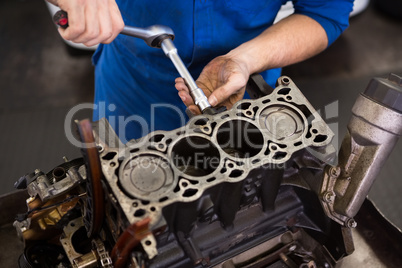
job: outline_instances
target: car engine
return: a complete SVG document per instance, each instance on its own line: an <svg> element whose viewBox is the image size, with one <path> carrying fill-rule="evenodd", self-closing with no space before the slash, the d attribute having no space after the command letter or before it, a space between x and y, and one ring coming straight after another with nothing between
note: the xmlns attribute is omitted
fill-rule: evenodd
<svg viewBox="0 0 402 268"><path fill-rule="evenodd" d="M228 110L192 117L186 125L173 131L156 131L123 145L105 118L95 123L85 119L76 123L82 145L82 158L64 162L47 173L37 170L22 177L15 185L20 189L26 189L29 195L26 213L17 215L14 225L26 248L19 259L19 267L75 267L79 268L100 267L219 267L223 268L282 267L335 267L341 259L355 251L351 230L358 224L354 219L376 177L402 132L402 79L392 73L387 79L374 78L355 103L347 132L338 155L331 141L335 135L289 77L283 76L278 79L277 87L273 89L257 74L250 78L247 89L252 99L244 99Z"/></svg>

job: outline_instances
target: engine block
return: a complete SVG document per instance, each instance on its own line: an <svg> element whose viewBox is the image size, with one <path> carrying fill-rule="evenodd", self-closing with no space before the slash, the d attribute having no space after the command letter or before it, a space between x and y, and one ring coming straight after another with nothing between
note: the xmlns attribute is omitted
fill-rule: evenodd
<svg viewBox="0 0 402 268"><path fill-rule="evenodd" d="M285 173L289 177L302 167L295 168L295 159L316 153L326 147L327 154L318 154L327 158L318 160L327 160L331 156L329 147L333 134L329 128L291 80L287 77L281 77L277 88L269 95L256 100L241 100L231 110L213 115L203 115L192 118L186 126L169 132L156 131L138 140L130 142L122 148L114 148L100 138L97 140L103 150L100 154L102 169L110 196L110 207L121 213L120 217L127 221L117 221L106 213L109 222L118 223L111 225L116 240L127 227L140 221L145 218L149 218L149 227L152 231L167 225L169 233L175 233L193 263L209 263L214 255L221 255L231 247L230 242L221 249L213 247L206 249L207 253L203 254L193 237L194 233L206 234L200 226L217 223L222 230L233 230L236 216L241 208L247 209L251 206L259 206L261 211L269 211L275 209L275 202L279 188ZM158 251L153 239L148 239L143 244L152 257ZM112 142L117 138L112 135L107 136ZM175 267L173 263L165 263L166 267ZM160 238L159 247L164 242ZM243 242L237 238L237 243Z"/></svg>
<svg viewBox="0 0 402 268"><path fill-rule="evenodd" d="M162 210L177 202L183 203L200 202L208 190L222 187L231 189L223 191L229 194L222 199L222 193L215 195L209 195L216 207L214 212L224 226L231 226L236 210L225 208L225 203L231 203L227 207L238 207L244 190L257 193L263 189L278 188L282 177L265 179L271 173L285 170L287 164L296 153L311 147L319 148L329 145L334 134L288 77L281 77L287 82L278 86L272 94L257 100L244 100L237 103L233 109L213 116L204 115L195 117L185 126L170 132L156 131L140 139L129 143L123 148L112 148L100 138L98 141L103 149L100 155L105 180L116 200L120 205L124 215L131 224L145 217L150 217L152 226L157 226L163 219ZM267 196L262 198L276 198ZM254 199L248 196L248 200Z"/></svg>
<svg viewBox="0 0 402 268"><path fill-rule="evenodd" d="M31 211L14 223L27 245L35 245L35 240L46 237L38 234L47 228L52 229L52 236L47 235L45 240L52 241L58 238L72 267L288 267L303 265L331 267L343 256L354 250L343 241L351 238L349 229L336 224L326 216L318 197L327 164L336 157L331 141L334 134L289 77L282 76L274 90L258 77L251 78L249 88L258 99L246 99L236 103L232 109L211 115L202 115L191 118L187 125L172 131L155 131L139 139L122 144L105 118L92 124L93 131L84 124L79 127L84 146L83 151L86 173L82 164L61 165L47 174L37 174L25 179L30 195ZM70 212L59 215L52 228L39 225L49 219L34 214L32 208L38 211L47 210L49 206L61 208L64 199L68 201ZM77 246L77 236L87 241L87 247ZM65 263L59 263L57 267L71 267Z"/></svg>

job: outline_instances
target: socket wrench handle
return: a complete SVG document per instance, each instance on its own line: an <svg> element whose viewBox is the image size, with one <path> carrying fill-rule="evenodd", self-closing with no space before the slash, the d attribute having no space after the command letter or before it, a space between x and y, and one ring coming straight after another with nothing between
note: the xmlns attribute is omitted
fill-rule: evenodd
<svg viewBox="0 0 402 268"><path fill-rule="evenodd" d="M123 34L144 40L148 46L162 49L166 55L170 59L181 76L185 81L190 90L190 94L193 99L195 104L199 107L202 112L211 106L208 101L204 93L196 84L193 78L185 66L180 57L175 46L172 41L174 38L174 32L170 27L162 25L153 25L145 28L130 26L125 26L121 32ZM68 27L68 13L60 9L53 17L53 20L56 24L65 29Z"/></svg>
<svg viewBox="0 0 402 268"><path fill-rule="evenodd" d="M173 40L175 36L173 31L170 27L163 25L153 25L145 28L130 26L125 26L121 32L122 34L134 37L139 38L145 41L148 46L157 48L161 48L162 41L166 39Z"/></svg>
<svg viewBox="0 0 402 268"><path fill-rule="evenodd" d="M207 98L202 90L196 84L193 78L184 64L178 54L177 49L173 43L171 39L164 39L161 44L162 49L166 55L173 63L180 75L185 81L190 90L190 94L193 99L195 104L199 107L202 112L207 108L212 106L209 103Z"/></svg>
<svg viewBox="0 0 402 268"><path fill-rule="evenodd" d="M145 41L150 47L155 47L160 49L161 41L167 38L174 40L174 32L170 27L162 25L153 25L148 27L143 28L130 26L125 26L121 32L123 34L134 37L139 38ZM62 28L65 29L69 27L68 18L68 13L63 10L59 10L54 14L53 19L54 23L58 25Z"/></svg>

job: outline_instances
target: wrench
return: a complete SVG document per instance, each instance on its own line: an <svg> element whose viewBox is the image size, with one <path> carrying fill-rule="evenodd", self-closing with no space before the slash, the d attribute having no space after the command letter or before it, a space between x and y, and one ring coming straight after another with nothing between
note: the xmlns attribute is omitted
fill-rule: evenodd
<svg viewBox="0 0 402 268"><path fill-rule="evenodd" d="M193 99L195 104L199 107L202 112L210 113L210 105L207 98L202 90L196 84L193 78L181 59L175 46L172 40L174 39L174 32L170 27L162 25L154 25L144 28L129 26L125 26L121 32L123 34L144 40L149 47L162 48L165 54L172 62L182 78L183 78L190 90L190 94ZM53 21L58 25L64 29L68 27L68 17L66 11L60 10L53 16Z"/></svg>

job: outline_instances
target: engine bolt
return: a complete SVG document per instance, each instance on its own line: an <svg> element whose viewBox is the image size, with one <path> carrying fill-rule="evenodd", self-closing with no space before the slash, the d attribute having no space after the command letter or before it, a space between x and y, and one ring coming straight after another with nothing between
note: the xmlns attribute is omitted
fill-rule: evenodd
<svg viewBox="0 0 402 268"><path fill-rule="evenodd" d="M357 226L357 222L352 218L348 219L346 222L346 226L350 228L356 228Z"/></svg>
<svg viewBox="0 0 402 268"><path fill-rule="evenodd" d="M331 167L329 171L330 176L333 177L338 177L340 175L341 171L342 170L338 167Z"/></svg>
<svg viewBox="0 0 402 268"><path fill-rule="evenodd" d="M328 203L333 203L336 196L334 192L330 191L326 191L328 192L325 192L323 196L323 200Z"/></svg>

